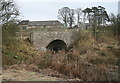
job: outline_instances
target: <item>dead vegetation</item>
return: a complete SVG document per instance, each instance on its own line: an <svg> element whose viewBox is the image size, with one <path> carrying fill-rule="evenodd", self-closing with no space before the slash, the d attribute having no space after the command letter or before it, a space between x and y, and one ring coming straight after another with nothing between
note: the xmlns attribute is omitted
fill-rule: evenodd
<svg viewBox="0 0 120 83"><path fill-rule="evenodd" d="M77 42L76 43L70 50L66 52L67 51L62 51L58 53L54 54L50 52L45 53L41 55L35 56L28 60L27 63L33 63L39 67L39 68L44 69L49 68L57 71L62 74L69 76L73 78L77 78L81 79L85 81L113 81L111 80L117 81L118 79L118 56L116 55L117 51L115 52L113 52L113 49L120 48L117 46L118 42L118 41L114 39L111 39L111 37L105 36L98 40L94 40L94 38L90 32L80 32L82 33L80 37L82 38ZM103 41L101 43L100 39ZM104 38L104 40L101 39Z"/></svg>
<svg viewBox="0 0 120 83"><path fill-rule="evenodd" d="M98 37L96 41L91 32L83 31L81 32L80 33L80 40L75 43L66 53L66 51L62 51L58 53L53 54L53 53L49 51L47 53L43 53L36 51L26 40L22 41L24 40L17 41L19 42L19 45L15 46L12 45L3 47L4 50L3 51L4 56L3 57L3 61L4 65L18 64L24 63L25 64L30 66L24 67L24 66L22 67L27 69L26 70L38 72L41 70L50 69L54 71L56 71L59 73L49 74L49 75L54 77L62 77L64 74L64 77L67 76L71 78L78 79L76 78L81 79L84 81L118 81L118 75L119 77L118 70L118 57L119 57L117 49L120 49L119 45L118 47L119 42L118 42L117 38L116 38L112 36L101 34L96 36Z"/></svg>

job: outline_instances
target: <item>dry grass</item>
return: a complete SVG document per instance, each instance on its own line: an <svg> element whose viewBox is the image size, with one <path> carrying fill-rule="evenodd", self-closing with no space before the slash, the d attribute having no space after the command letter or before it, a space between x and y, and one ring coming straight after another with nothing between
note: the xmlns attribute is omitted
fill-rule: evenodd
<svg viewBox="0 0 120 83"><path fill-rule="evenodd" d="M18 60L19 59L28 65L32 65L31 64L35 65L39 68L43 69L50 68L70 77L83 79L85 81L113 81L111 80L117 81L118 79L117 75L118 76L117 72L118 68L118 56L116 56L117 53L115 49L119 48L118 47L117 45L118 43L119 42L112 37L110 36L102 36L104 35L99 36L99 39L95 40L91 33L89 32L81 32L80 39L80 40L76 42L76 44L72 46L72 51L71 48L68 52L62 51L58 53L54 54L51 54L53 53L49 51L46 53L40 53L38 52L33 48L25 41L20 42L21 44L21 46L15 50L18 54L17 56L22 56L16 60ZM5 61L4 63L6 63ZM114 78L111 78L112 77Z"/></svg>
<svg viewBox="0 0 120 83"><path fill-rule="evenodd" d="M35 48L32 47L28 42L29 41L23 40L16 40L16 44L15 45L13 44L9 44L8 46L6 45L3 46L3 52L2 50L3 56L2 58L3 66L6 65L18 64L19 62L19 64L22 63L23 63L27 60L28 60L35 55L38 56L36 55L40 55L40 52L36 51Z"/></svg>
<svg viewBox="0 0 120 83"><path fill-rule="evenodd" d="M110 77L106 74L109 72L111 72L111 69L114 68L112 72L116 72L118 68L119 67L115 66L115 69L113 65L112 68L110 68L107 66L114 63L107 62L110 60L106 61L108 59L105 57L99 56L94 53L95 52L88 53L89 55L85 54L87 55L77 55L72 52L70 52L66 53L62 52L57 54L52 54L33 57L32 60L28 60L31 61L27 63L32 63L36 64L39 68L50 68L54 70L58 71L58 72L71 77L82 79L85 81L104 81L113 80L117 80L117 78L113 79L109 78Z"/></svg>
<svg viewBox="0 0 120 83"><path fill-rule="evenodd" d="M112 39L110 39L112 38L107 36L107 39L105 39L103 37L98 40L96 41L95 42L94 38L90 32L87 33L87 32L81 35L81 39L73 46L72 51L67 52L61 51L60 53L54 54L49 53L49 52L44 55L39 59L37 58L39 61L38 60L37 65L41 68L50 68L56 70L61 73L75 78L79 78L84 80L87 81L105 81L118 80L117 74L115 79L110 77L115 75L113 74L108 75L109 72L114 72L115 74L117 73L118 65L118 59L113 52L112 53L108 47L109 46L113 44L117 44L117 41ZM102 39L103 38L104 40L101 42L102 41L98 41ZM110 64L113 67L109 67ZM107 42L110 41L109 43Z"/></svg>

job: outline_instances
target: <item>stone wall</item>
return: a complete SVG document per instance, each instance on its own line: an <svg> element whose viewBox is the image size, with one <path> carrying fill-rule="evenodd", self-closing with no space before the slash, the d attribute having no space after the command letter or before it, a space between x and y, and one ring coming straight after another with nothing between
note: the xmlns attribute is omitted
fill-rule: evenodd
<svg viewBox="0 0 120 83"><path fill-rule="evenodd" d="M62 30L33 30L31 34L31 41L33 42L33 46L37 48L35 49L42 51L46 51L47 44L48 46L49 44L50 43L55 40L61 40L65 42L67 46L68 47L73 44L74 44L74 42L78 40L79 34L78 36L79 30L77 29L66 29Z"/></svg>

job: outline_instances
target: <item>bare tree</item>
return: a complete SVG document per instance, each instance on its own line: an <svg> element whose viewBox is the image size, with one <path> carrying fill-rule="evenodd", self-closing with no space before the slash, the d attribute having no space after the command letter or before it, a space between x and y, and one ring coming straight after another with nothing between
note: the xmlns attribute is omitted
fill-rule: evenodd
<svg viewBox="0 0 120 83"><path fill-rule="evenodd" d="M0 27L1 30L2 28L2 37L3 45L5 45L11 42L11 43L15 42L13 41L17 39L15 39L16 33L18 30L19 29L16 23L17 22L19 21L16 19L19 15L19 12L15 3L13 0L0 0L0 25L3 27Z"/></svg>
<svg viewBox="0 0 120 83"><path fill-rule="evenodd" d="M70 9L68 7L64 7L60 9L59 8L58 15L58 19L62 21L66 27L68 26L69 18Z"/></svg>
<svg viewBox="0 0 120 83"><path fill-rule="evenodd" d="M82 14L82 12L81 8L77 8L75 11L77 16L77 24L79 27L79 23L81 18L80 18Z"/></svg>
<svg viewBox="0 0 120 83"><path fill-rule="evenodd" d="M15 19L19 14L19 12L16 6L16 5L13 0L1 0L0 3L0 24L5 24L9 22L16 20Z"/></svg>
<svg viewBox="0 0 120 83"><path fill-rule="evenodd" d="M71 28L74 22L74 18L75 20L74 13L75 15L74 9L70 9L69 16L69 25Z"/></svg>
<svg viewBox="0 0 120 83"><path fill-rule="evenodd" d="M87 13L87 11L86 10L82 10L83 14L84 13L83 17L83 21L85 24Z"/></svg>

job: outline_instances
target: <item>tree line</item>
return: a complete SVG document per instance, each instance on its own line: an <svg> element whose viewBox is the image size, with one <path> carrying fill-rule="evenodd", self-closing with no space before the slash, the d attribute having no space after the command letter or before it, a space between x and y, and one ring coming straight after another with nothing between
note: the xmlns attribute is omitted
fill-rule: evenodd
<svg viewBox="0 0 120 83"><path fill-rule="evenodd" d="M87 8L83 10L80 8L75 9L71 9L68 7L64 7L58 10L58 18L61 22L62 20L62 22L67 28L68 26L71 27L76 23L78 24L80 22L84 22L88 20L89 23L91 24L96 23L98 25L105 25L106 22L109 21L109 17L107 13L107 12L104 7L100 6L97 7Z"/></svg>
<svg viewBox="0 0 120 83"><path fill-rule="evenodd" d="M85 23L87 22L89 26L91 26L93 30L94 35L96 35L96 29L100 27L101 26L106 26L108 24L110 27L111 25L114 32L114 35L120 34L120 30L119 26L120 22L120 15L115 15L111 13L112 14L108 14L105 8L106 7L98 6L96 7L92 7L90 8L88 7L82 10L81 8L73 9L68 8L70 7L62 7L62 8L58 10L58 19L62 22L65 27L72 27L76 26L79 27L81 26L80 23Z"/></svg>

